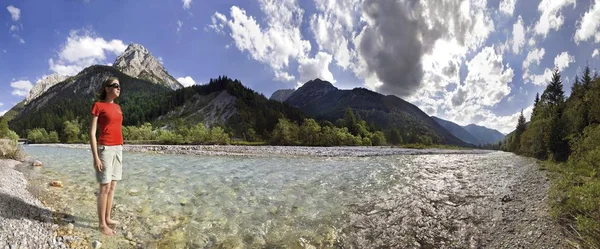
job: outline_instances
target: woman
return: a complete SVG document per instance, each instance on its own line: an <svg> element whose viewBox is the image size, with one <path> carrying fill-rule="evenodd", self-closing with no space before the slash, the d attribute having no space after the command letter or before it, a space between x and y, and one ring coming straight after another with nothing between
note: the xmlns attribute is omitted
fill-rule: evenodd
<svg viewBox="0 0 600 249"><path fill-rule="evenodd" d="M90 128L90 142L96 173L96 177L99 184L99 193L97 199L97 209L99 220L99 227L103 234L110 236L117 233L109 227L119 223L111 219L111 210L114 193L117 182L122 179L122 147L123 143L122 124L123 116L119 105L113 102L119 97L121 88L118 78L112 77L104 81L101 88L100 101L94 103L91 111L92 117ZM96 133L97 127L100 133L96 140Z"/></svg>

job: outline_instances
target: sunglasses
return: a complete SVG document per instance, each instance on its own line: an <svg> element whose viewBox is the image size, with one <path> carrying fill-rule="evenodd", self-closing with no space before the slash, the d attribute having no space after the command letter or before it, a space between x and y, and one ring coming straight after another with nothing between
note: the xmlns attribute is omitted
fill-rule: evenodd
<svg viewBox="0 0 600 249"><path fill-rule="evenodd" d="M110 85L107 86L109 87L116 88L120 89L120 85L118 83L114 83Z"/></svg>

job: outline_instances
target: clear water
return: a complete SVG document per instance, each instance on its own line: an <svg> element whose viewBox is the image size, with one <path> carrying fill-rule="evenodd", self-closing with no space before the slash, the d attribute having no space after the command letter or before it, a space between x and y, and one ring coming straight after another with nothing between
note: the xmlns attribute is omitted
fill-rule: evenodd
<svg viewBox="0 0 600 249"><path fill-rule="evenodd" d="M506 171L520 163L516 157L506 153L441 155L401 155L397 156L324 158L316 157L269 157L173 155L123 152L124 167L123 180L118 183L114 201L114 218L122 221L120 236L100 239L119 246L130 239L145 247L184 248L319 248L339 248L347 240L356 245L373 238L357 238L361 236L374 236L365 232L365 226L355 226L369 219L369 215L377 213L392 201L397 204L392 208L406 216L410 232L418 231L417 227L430 226L428 233L444 234L457 240L468 239L460 237L461 227L468 227L474 224L452 224L460 228L447 231L433 223L444 218L431 215L433 222L426 220L410 222L410 216L427 216L410 212L416 208L439 208L432 211L451 220L455 211L478 217L487 212L486 196L501 195L511 177ZM62 180L65 186L63 192L67 199L68 209L78 218L77 222L96 234L96 192L98 187L93 173L91 150L37 146L23 146L26 153L45 164L37 173L50 180ZM467 196L479 196L479 201L470 201ZM451 203L440 208L434 203Z"/></svg>

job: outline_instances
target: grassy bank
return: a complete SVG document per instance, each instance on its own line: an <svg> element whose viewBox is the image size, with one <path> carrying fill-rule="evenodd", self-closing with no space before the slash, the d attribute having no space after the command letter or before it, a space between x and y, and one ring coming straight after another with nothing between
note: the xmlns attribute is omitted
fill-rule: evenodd
<svg viewBox="0 0 600 249"><path fill-rule="evenodd" d="M600 248L600 179L596 168L592 167L586 167L572 163L556 163L544 161L541 164L541 169L549 171L549 176L552 183L549 192L549 202L552 217L562 226L567 234L573 239L574 245L579 244L585 248Z"/></svg>

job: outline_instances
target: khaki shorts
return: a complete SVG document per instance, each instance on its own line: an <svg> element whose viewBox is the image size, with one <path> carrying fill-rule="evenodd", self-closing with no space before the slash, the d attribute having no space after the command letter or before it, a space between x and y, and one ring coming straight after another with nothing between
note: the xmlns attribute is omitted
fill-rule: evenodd
<svg viewBox="0 0 600 249"><path fill-rule="evenodd" d="M103 165L103 171L101 172L96 168L96 177L98 182L102 184L110 183L112 181L118 181L122 179L122 145L110 146L98 145L98 153L101 161Z"/></svg>

